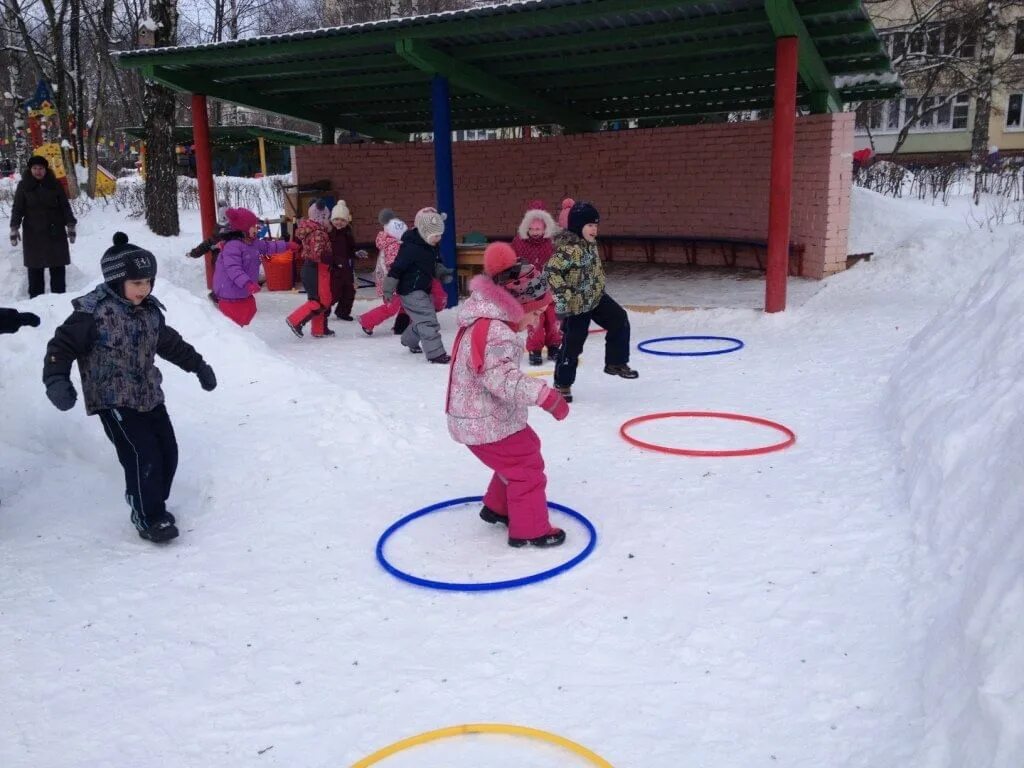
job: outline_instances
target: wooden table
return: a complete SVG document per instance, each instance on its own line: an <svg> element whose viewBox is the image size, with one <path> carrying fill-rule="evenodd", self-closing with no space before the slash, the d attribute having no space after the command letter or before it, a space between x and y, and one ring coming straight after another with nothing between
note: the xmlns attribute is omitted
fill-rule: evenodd
<svg viewBox="0 0 1024 768"><path fill-rule="evenodd" d="M457 275L460 295L465 295L469 294L468 285L471 278L483 272L483 255L487 244L456 244L456 253Z"/></svg>

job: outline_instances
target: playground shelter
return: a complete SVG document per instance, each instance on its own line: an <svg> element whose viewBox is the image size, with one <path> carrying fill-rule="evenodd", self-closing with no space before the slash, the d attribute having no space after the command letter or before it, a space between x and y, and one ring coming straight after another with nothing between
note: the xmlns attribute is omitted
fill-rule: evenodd
<svg viewBox="0 0 1024 768"><path fill-rule="evenodd" d="M797 112L840 119L847 102L889 98L901 91L899 81L860 0L521 0L501 5L205 45L129 51L120 55L120 66L139 69L146 78L192 94L192 112L204 230L214 225L206 101L208 96L321 124L324 143L333 143L338 128L382 142L405 143L416 133L432 133L436 206L448 213L449 225L441 245L444 261L455 267L456 210L451 131L551 124L562 126L558 152L572 152L572 139L636 120L646 127L694 125L712 116L771 109L770 183L767 188L766 312L785 309ZM728 150L741 157L746 150L740 140ZM833 140L831 152L843 154L847 145Z"/></svg>

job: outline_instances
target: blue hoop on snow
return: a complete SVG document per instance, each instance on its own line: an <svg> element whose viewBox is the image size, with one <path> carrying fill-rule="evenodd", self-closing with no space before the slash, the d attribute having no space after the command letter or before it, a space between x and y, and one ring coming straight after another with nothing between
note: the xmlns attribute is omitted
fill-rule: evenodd
<svg viewBox="0 0 1024 768"><path fill-rule="evenodd" d="M494 582L466 583L444 582L421 578L398 569L387 560L384 554L384 547L388 539L398 530L414 520L441 509L472 502L483 502L483 496L467 496L439 502L411 513L400 519L387 528L379 538L376 548L376 558L383 568L399 579L422 587L452 591L492 591L519 587L549 579L572 568L588 557L596 546L597 533L592 523L580 513L568 507L549 501L548 506L573 518L583 525L589 533L589 542L581 552L568 561L548 570L527 576Z"/></svg>
<svg viewBox="0 0 1024 768"><path fill-rule="evenodd" d="M745 346L743 341L734 337L711 336L671 336L645 340L638 344L638 350L648 354L664 356L708 356L725 354L737 351ZM734 346L707 351L680 352L662 351L647 348L648 345L669 341L691 340L704 341L713 340L731 342Z"/></svg>
<svg viewBox="0 0 1024 768"><path fill-rule="evenodd" d="M356 275L356 289L371 287L375 287L376 283L374 281L359 275Z"/></svg>

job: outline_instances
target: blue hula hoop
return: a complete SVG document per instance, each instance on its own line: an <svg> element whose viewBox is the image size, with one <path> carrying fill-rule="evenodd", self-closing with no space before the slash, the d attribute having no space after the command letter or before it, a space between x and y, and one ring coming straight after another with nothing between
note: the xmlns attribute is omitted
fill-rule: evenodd
<svg viewBox="0 0 1024 768"><path fill-rule="evenodd" d="M471 502L482 502L483 496L467 496L439 502L413 512L395 522L384 531L377 542L376 555L378 561L384 569L399 579L416 585L439 590L476 592L477 591L492 591L519 587L549 579L572 568L588 557L595 548L597 540L597 532L592 523L580 513L568 507L549 501L548 507L566 514L579 522L587 529L590 538L585 548L573 558L551 569L527 576L500 581L475 583L471 582L463 583L444 582L422 578L402 571L390 563L384 555L384 548L387 541L394 533L412 521L438 510Z"/></svg>
<svg viewBox="0 0 1024 768"><path fill-rule="evenodd" d="M743 348L745 343L738 338L718 336L670 336L645 340L638 344L638 350L648 354L664 356L710 356L731 353ZM708 351L681 352L661 351L647 348L647 346L657 343L678 340L714 340L731 342L734 346Z"/></svg>
<svg viewBox="0 0 1024 768"><path fill-rule="evenodd" d="M356 277L356 289L371 287L375 287L375 281L369 279L358 275Z"/></svg>

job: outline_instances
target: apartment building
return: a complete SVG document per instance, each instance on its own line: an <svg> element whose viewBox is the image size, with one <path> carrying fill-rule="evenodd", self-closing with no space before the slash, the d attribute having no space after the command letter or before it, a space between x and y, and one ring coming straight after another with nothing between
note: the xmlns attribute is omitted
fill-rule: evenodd
<svg viewBox="0 0 1024 768"><path fill-rule="evenodd" d="M966 93L962 78L957 77L956 70L971 72L981 51L978 31L971 25L956 21L956 6L963 7L964 3L947 3L946 19L938 15L924 19L915 16L915 5L909 0L892 0L865 4L891 57L907 86L902 98L862 104L857 110L856 149L873 146L875 153L884 155L892 153L902 129L909 123L913 124L897 154L921 158L946 154L966 157L970 153L976 105L974 95ZM989 146L997 148L1002 156L1024 155L1024 2L1007 4L1002 10L1000 20L1004 30L996 39L997 76L989 118ZM923 86L933 68L949 72L928 90Z"/></svg>

